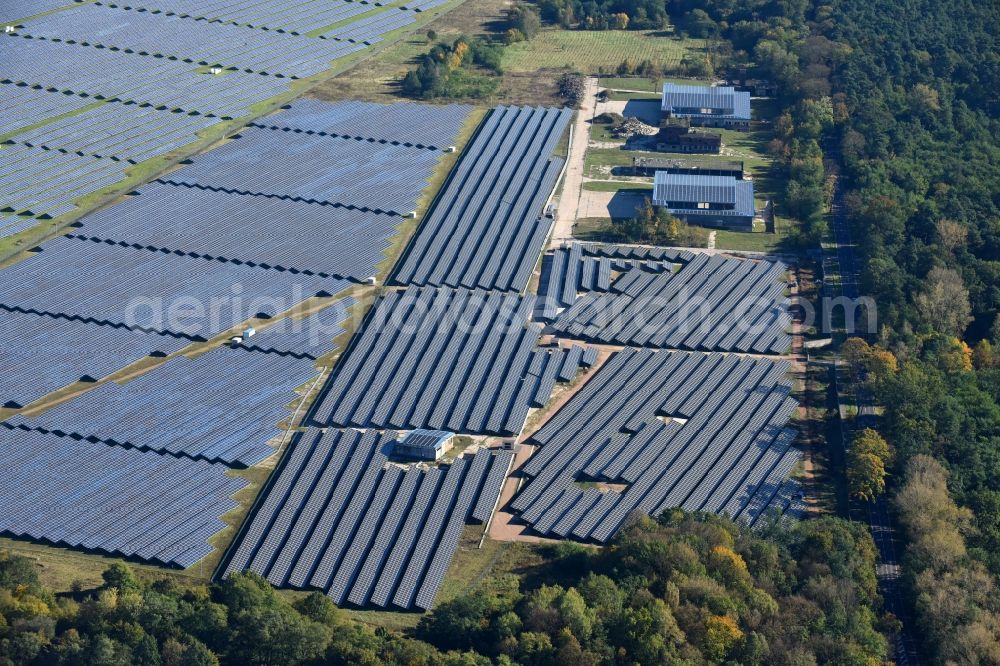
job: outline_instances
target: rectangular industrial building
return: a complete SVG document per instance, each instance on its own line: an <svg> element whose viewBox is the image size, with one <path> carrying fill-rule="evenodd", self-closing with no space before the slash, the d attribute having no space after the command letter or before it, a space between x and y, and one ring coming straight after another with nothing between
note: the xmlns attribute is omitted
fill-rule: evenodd
<svg viewBox="0 0 1000 666"><path fill-rule="evenodd" d="M399 457L418 460L435 461L441 458L452 446L455 434L447 431L420 429L412 431L396 443L394 447L394 454Z"/></svg>
<svg viewBox="0 0 1000 666"><path fill-rule="evenodd" d="M726 176L686 175L657 171L654 178L653 205L665 208L673 215L692 223L708 226L720 226L732 228L750 229L755 215L753 182Z"/></svg>
<svg viewBox="0 0 1000 666"><path fill-rule="evenodd" d="M750 93L737 91L732 87L695 86L666 83L663 88L662 107L665 118L687 118L692 126L722 127L745 130L749 128L751 118Z"/></svg>

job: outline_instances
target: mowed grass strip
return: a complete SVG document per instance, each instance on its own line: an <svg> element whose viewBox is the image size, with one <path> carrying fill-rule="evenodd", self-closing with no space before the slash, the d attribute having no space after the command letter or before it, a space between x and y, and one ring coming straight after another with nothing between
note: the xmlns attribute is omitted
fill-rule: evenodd
<svg viewBox="0 0 1000 666"><path fill-rule="evenodd" d="M530 72L548 68L555 69L568 68L588 74L595 74L615 68L625 60L635 63L649 60L662 69L676 69L686 54L696 52L703 47L703 40L683 39L667 35L661 32L620 31L545 30L529 41L514 44L504 49L503 68L510 72Z"/></svg>

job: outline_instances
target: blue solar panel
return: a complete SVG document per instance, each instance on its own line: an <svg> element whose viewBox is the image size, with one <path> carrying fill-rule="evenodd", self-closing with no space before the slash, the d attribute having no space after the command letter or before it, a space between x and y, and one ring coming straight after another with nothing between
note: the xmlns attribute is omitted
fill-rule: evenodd
<svg viewBox="0 0 1000 666"><path fill-rule="evenodd" d="M521 518L542 534L552 532L600 542L609 540L632 511L655 514L672 507L744 516L750 524L757 520L799 454L789 447L795 432L783 429L796 406L783 379L789 368L788 362L730 355L669 352L626 349L614 355L531 439L542 447L521 470L532 479L511 502ZM582 493L571 484L576 480L593 480L626 485L623 491L608 490L600 499Z"/></svg>
<svg viewBox="0 0 1000 666"><path fill-rule="evenodd" d="M551 221L540 217L545 202L555 185L562 164L551 156L571 116L571 110L500 107L491 111L462 157L392 277L394 284L446 286L520 291L526 286L548 233Z"/></svg>
<svg viewBox="0 0 1000 666"><path fill-rule="evenodd" d="M231 497L248 483L243 479L226 475L226 466L204 462L0 426L0 463L5 471L5 482L0 485L0 531L48 543L66 545L180 567L188 567L213 551L207 540L225 527L220 517L239 505Z"/></svg>
<svg viewBox="0 0 1000 666"><path fill-rule="evenodd" d="M388 463L385 455L396 433L309 429L292 445L280 470L230 555L224 569L226 574L249 569L267 577L274 585L324 589L337 604L430 608L467 521L487 519L496 503L513 453L480 448L474 456L459 457L447 470L408 467L405 472Z"/></svg>

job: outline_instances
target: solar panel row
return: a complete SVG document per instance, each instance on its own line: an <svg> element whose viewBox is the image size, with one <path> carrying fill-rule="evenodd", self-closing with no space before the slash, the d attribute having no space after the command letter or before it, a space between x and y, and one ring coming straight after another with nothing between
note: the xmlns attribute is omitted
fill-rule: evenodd
<svg viewBox="0 0 1000 666"><path fill-rule="evenodd" d="M187 20L178 16L129 11L88 3L29 21L14 34L37 39L58 40L86 47L113 48L140 58L167 57L202 66L214 65L231 66L248 73L258 73L295 78L303 78L325 71L332 61L354 51L354 45L302 38L270 31L261 31L229 24Z"/></svg>
<svg viewBox="0 0 1000 666"><path fill-rule="evenodd" d="M313 419L323 425L410 429L427 428L479 434L513 434L519 432L531 407L545 403L557 378L570 380L583 362L582 351L536 349L541 327L527 322L535 299L508 293L426 288L411 288L405 291L388 292L383 296L331 376Z"/></svg>
<svg viewBox="0 0 1000 666"><path fill-rule="evenodd" d="M387 144L347 141L326 137L291 133L252 127L245 130L234 140L194 159L193 163L162 178L161 182L192 186L216 191L341 206L396 215L404 215L415 209L417 199L440 156L436 153Z"/></svg>
<svg viewBox="0 0 1000 666"><path fill-rule="evenodd" d="M10 23L65 6L69 6L73 4L73 0L6 0L0 3L0 22Z"/></svg>
<svg viewBox="0 0 1000 666"><path fill-rule="evenodd" d="M4 369L0 376L0 405L22 407L58 389L84 378L97 380L119 370L122 366L154 353L164 355L177 351L193 342L189 337L175 334L149 332L133 328L50 312L22 311L0 304L0 355L4 360ZM81 354L81 346L86 346L87 354Z"/></svg>
<svg viewBox="0 0 1000 666"><path fill-rule="evenodd" d="M189 567L213 551L207 540L226 526L219 517L238 506L231 496L247 485L244 479L227 476L225 466L42 433L0 426L0 465L5 471L5 481L0 486L0 532L59 545L66 545L180 567Z"/></svg>
<svg viewBox="0 0 1000 666"><path fill-rule="evenodd" d="M606 543L632 512L655 514L672 507L726 514L753 524L761 517L801 454L790 446L796 434L785 426L797 404L789 395L791 386L782 380L789 368L788 362L728 355L626 349L615 354L530 440L542 447L521 469L532 479L511 504L537 532ZM586 480L625 485L625 490L583 491L575 482Z"/></svg>
<svg viewBox="0 0 1000 666"><path fill-rule="evenodd" d="M183 0L179 2L164 2L160 0L143 0L139 6L109 2L93 2L96 6L166 17L201 21L211 24L223 24L294 36L315 36L320 39L369 45L381 41L384 34L417 20L417 13L442 5L448 0L415 0L403 6L388 6L389 2L371 2L354 0L319 2L312 0L300 0L293 2L271 0L248 5L227 0L199 3Z"/></svg>
<svg viewBox="0 0 1000 666"><path fill-rule="evenodd" d="M168 110L180 110L214 115L224 119L245 116L255 102L278 95L287 89L287 80L236 71L220 76L214 76L189 63L166 58L146 57L108 49L91 48L60 42L25 39L0 36L0 83L85 95L95 100L105 99L137 102Z"/></svg>
<svg viewBox="0 0 1000 666"><path fill-rule="evenodd" d="M198 132L218 121L214 119L177 112L157 110L151 107L140 107L136 104L106 103L92 109L18 134L12 140L23 144L96 157L111 158L134 164L196 141ZM67 96L56 93L46 93L51 96L67 99ZM84 102L83 98L69 97Z"/></svg>
<svg viewBox="0 0 1000 666"><path fill-rule="evenodd" d="M409 103L380 104L357 101L342 101L334 105L313 99L299 99L284 107L280 113L259 119L250 126L357 139L439 150L444 150L453 144L457 134L473 107L461 104L437 105L433 106Z"/></svg>
<svg viewBox="0 0 1000 666"><path fill-rule="evenodd" d="M786 330L792 324L784 291L787 285L783 278L786 268L781 262L750 261L703 254L695 257L677 272L629 271L614 281L607 293L588 293L577 299L554 320L553 329L569 337L609 344L663 348L751 352L761 354L781 354L789 348L792 340Z"/></svg>
<svg viewBox="0 0 1000 666"><path fill-rule="evenodd" d="M124 165L113 160L16 144L10 144L0 150L0 211L46 218L53 218L75 209L72 201L122 180Z"/></svg>
<svg viewBox="0 0 1000 666"><path fill-rule="evenodd" d="M240 343L244 348L258 351L271 352L315 360L337 350L334 340L344 332L344 324L350 317L350 310L356 303L352 297L345 297L320 310L301 316L283 318L262 328L257 328L253 337Z"/></svg>
<svg viewBox="0 0 1000 666"><path fill-rule="evenodd" d="M376 13L369 16L363 16L352 22L335 28L320 35L321 39L370 45L380 42L384 34L405 26L416 20L415 13L397 7L387 7Z"/></svg>
<svg viewBox="0 0 1000 666"><path fill-rule="evenodd" d="M38 220L34 218L27 218L20 216L6 215L0 214L0 238L5 238L26 230L37 224Z"/></svg>
<svg viewBox="0 0 1000 666"><path fill-rule="evenodd" d="M140 108L133 104L108 103L35 129L23 131L10 140L9 148L0 152L0 179L5 185L0 207L6 210L55 217L74 208L69 202L125 178L125 172L130 166L196 141L198 132L217 121L205 117L156 110L150 107ZM87 104L87 100L55 93L44 93L55 98L77 100ZM14 87L15 91L34 90Z"/></svg>
<svg viewBox="0 0 1000 666"><path fill-rule="evenodd" d="M643 260L678 262L687 262L695 258L695 254L687 250L681 250L676 248L648 246L583 242L579 243L583 255L593 257L606 257L614 259Z"/></svg>
<svg viewBox="0 0 1000 666"><path fill-rule="evenodd" d="M672 271L675 265L670 261L649 259L628 259L605 256L585 256L581 244L573 243L567 247L559 247L543 257L542 269L539 286L543 307L538 317L547 321L554 320L560 311L572 305L580 292L608 292L611 288L613 272L624 272L635 269L656 273Z"/></svg>
<svg viewBox="0 0 1000 666"><path fill-rule="evenodd" d="M271 316L285 311L312 295L336 295L350 285L348 281L275 271L175 254L93 242L63 236L50 241L21 261L0 271L0 303L10 307L79 317L126 326L173 332L207 339L260 314ZM42 352L31 340L23 340L23 344Z"/></svg>
<svg viewBox="0 0 1000 666"><path fill-rule="evenodd" d="M108 382L33 417L15 417L9 422L28 427L95 437L103 441L244 467L259 463L275 452L267 442L281 432L276 424L289 415L287 406L296 399L294 390L316 376L313 357L253 347L218 348L194 358L179 356L150 371L123 384Z"/></svg>
<svg viewBox="0 0 1000 666"><path fill-rule="evenodd" d="M318 205L282 199L257 197L180 187L155 182L143 187L120 204L84 218L71 235L83 238L105 240L143 248L177 251L199 257L315 276L362 280L376 273L378 264L385 260L385 250L390 246L398 218L377 213Z"/></svg>
<svg viewBox="0 0 1000 666"><path fill-rule="evenodd" d="M400 7L414 11L425 11L444 4L449 0L408 0Z"/></svg>
<svg viewBox="0 0 1000 666"><path fill-rule="evenodd" d="M479 519L497 504L501 483L512 461L512 452L481 449L472 456L459 457L446 469L401 468L389 463L386 453L396 435L392 432L309 429L292 446L267 493L259 503L230 552L225 575L251 569L279 586L323 589L339 606L343 604L430 608L457 547L464 524Z"/></svg>
<svg viewBox="0 0 1000 666"><path fill-rule="evenodd" d="M0 101L0 136L34 124L40 118L54 117L75 111L93 103L93 101L76 95L59 93L25 87L3 86Z"/></svg>
<svg viewBox="0 0 1000 666"><path fill-rule="evenodd" d="M522 291L527 284L552 222L540 216L543 205L555 185L562 163L550 157L572 114L570 110L518 107L498 107L490 112L464 153L393 275L392 283Z"/></svg>
<svg viewBox="0 0 1000 666"><path fill-rule="evenodd" d="M95 2L96 5L139 12L161 13L167 16L176 16L211 22L219 22L295 35L302 35L370 11L372 7L381 4L335 0L266 0L248 3L237 0L143 0L137 5L109 2Z"/></svg>

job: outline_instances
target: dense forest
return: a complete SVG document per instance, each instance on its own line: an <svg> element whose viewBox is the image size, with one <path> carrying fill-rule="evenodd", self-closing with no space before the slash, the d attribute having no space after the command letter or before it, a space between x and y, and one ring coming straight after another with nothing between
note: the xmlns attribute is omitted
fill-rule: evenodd
<svg viewBox="0 0 1000 666"><path fill-rule="evenodd" d="M1000 605L993 590L1000 571L1000 358L993 351L1000 338L1000 200L1000 121L998 117L1000 7L996 3L838 0L830 4L830 20L817 27L827 39L843 45L847 56L831 77L838 118L836 134L847 192L846 205L862 253L863 291L877 299L881 343L897 360L892 370L868 378L877 400L886 409L879 429L894 449L898 515L909 539L904 568L927 653L938 659L970 663L1000 663Z"/></svg>
<svg viewBox="0 0 1000 666"><path fill-rule="evenodd" d="M0 553L0 664L34 665L211 666L216 664L289 666L293 664L447 666L544 665L777 664L837 663L862 665L882 662L888 653L884 632L892 628L893 619L881 616L874 575L875 546L862 526L830 518L774 528L758 535L723 518L677 513L655 521L641 518L622 532L610 548L599 550L569 544L543 548L543 563L524 573L494 576L466 595L447 602L421 620L413 637L364 625L347 618L321 593L301 595L291 604L255 574L237 575L216 586L186 587L168 580L139 581L127 566L116 564L107 570L100 588L57 597L41 585L33 561Z"/></svg>

